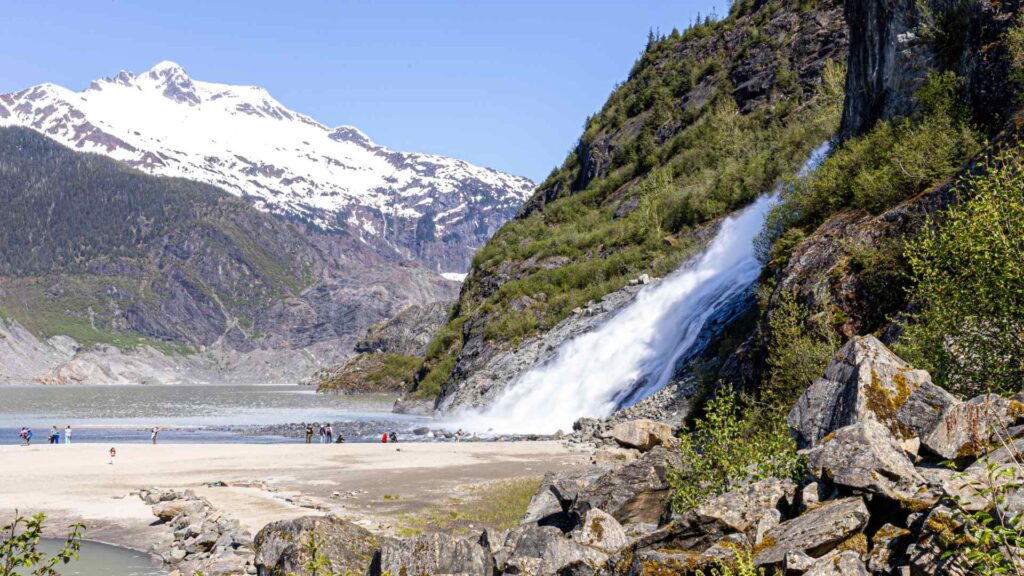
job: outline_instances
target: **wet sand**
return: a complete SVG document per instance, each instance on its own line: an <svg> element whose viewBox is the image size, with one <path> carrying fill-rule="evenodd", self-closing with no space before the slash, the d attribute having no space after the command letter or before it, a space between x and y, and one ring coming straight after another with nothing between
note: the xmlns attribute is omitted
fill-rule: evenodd
<svg viewBox="0 0 1024 576"><path fill-rule="evenodd" d="M82 520L88 525L87 538L143 549L170 536L165 527L157 523L149 507L129 492L146 487L192 489L238 521L253 534L270 521L334 512L375 531L390 533L398 516L439 505L471 486L505 479L542 476L544 472L584 466L590 454L552 441L540 442L494 442L309 445L192 444L145 445L127 444L119 447L115 464L109 464L108 444L0 446L0 521L8 520L16 509L25 514L47 512L49 529L57 536L68 522ZM211 487L211 483L225 483L224 487Z"/></svg>

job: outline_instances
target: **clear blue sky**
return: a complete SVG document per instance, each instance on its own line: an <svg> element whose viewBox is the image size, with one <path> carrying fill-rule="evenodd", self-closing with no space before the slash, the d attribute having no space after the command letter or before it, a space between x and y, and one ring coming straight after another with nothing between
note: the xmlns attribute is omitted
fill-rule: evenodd
<svg viewBox="0 0 1024 576"><path fill-rule="evenodd" d="M396 149L448 155L540 180L559 163L580 133L585 117L600 107L615 84L622 81L644 45L648 29L682 29L699 14L726 13L726 1L481 0L419 1L280 0L216 1L33 0L5 2L0 49L0 93L47 81L78 90L93 80L124 69L139 73L161 60L176 60L196 79L227 83L262 85L287 106L329 125L354 124L376 141Z"/></svg>

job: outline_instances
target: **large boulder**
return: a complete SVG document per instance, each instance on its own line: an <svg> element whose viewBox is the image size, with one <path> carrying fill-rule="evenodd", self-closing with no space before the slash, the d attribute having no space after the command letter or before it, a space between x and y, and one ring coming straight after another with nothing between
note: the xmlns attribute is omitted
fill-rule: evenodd
<svg viewBox="0 0 1024 576"><path fill-rule="evenodd" d="M826 436L820 444L807 453L808 468L815 477L828 479L839 485L881 494L894 499L910 499L926 481L916 471L912 463L884 425L872 420L865 420L843 428Z"/></svg>
<svg viewBox="0 0 1024 576"><path fill-rule="evenodd" d="M932 427L946 409L958 402L954 397L932 383L928 372L914 369L871 335L853 338L837 352L836 357L828 364L823 377L813 382L797 401L788 416L789 426L794 432L800 447L814 446L830 433L843 427L865 420L873 420L886 426L898 441L913 437Z"/></svg>
<svg viewBox="0 0 1024 576"><path fill-rule="evenodd" d="M380 559L380 573L396 575L405 574L411 575L428 574L432 576L491 576L495 571L493 555L479 543L444 534L429 534L406 539L385 539L381 542Z"/></svg>
<svg viewBox="0 0 1024 576"><path fill-rule="evenodd" d="M611 432L612 438L623 447L636 449L642 451L647 451L656 446L663 445L667 446L673 444L675 440L673 428L667 424L647 419L638 419L618 423L613 426Z"/></svg>
<svg viewBox="0 0 1024 576"><path fill-rule="evenodd" d="M800 516L782 523L768 532L765 537L761 549L754 557L754 563L759 566L780 565L789 551L799 551L816 558L821 557L864 529L869 519L869 514L862 498L858 496L845 498L824 503Z"/></svg>
<svg viewBox="0 0 1024 576"><path fill-rule="evenodd" d="M581 518L592 508L600 509L610 514L628 529L646 530L657 526L667 509L671 494L667 478L670 469L682 467L682 459L677 451L657 446L640 458L621 467L607 472L578 492L572 510Z"/></svg>
<svg viewBox="0 0 1024 576"><path fill-rule="evenodd" d="M197 499L177 499L173 500L162 501L152 507L152 513L164 522L169 522L180 516L187 516L199 513L210 506L205 501Z"/></svg>
<svg viewBox="0 0 1024 576"><path fill-rule="evenodd" d="M700 524L714 526L717 531L749 533L769 511L774 510L789 512L794 499L797 487L793 480L768 479L748 484L724 494L710 498L691 512Z"/></svg>
<svg viewBox="0 0 1024 576"><path fill-rule="evenodd" d="M1015 424L1024 414L1024 404L1018 401L1005 398L995 394L986 394L948 408L934 425L921 435L921 443L923 447L945 459L955 459L979 456L990 444L993 439L1004 436L1004 431Z"/></svg>
<svg viewBox="0 0 1024 576"><path fill-rule="evenodd" d="M545 475L538 490L532 498L527 508L523 523L533 523L556 526L567 532L575 527L579 517L568 510L574 504L580 491L609 470L609 466L592 466L587 468L558 472L550 472Z"/></svg>
<svg viewBox="0 0 1024 576"><path fill-rule="evenodd" d="M255 564L260 576L269 576L275 574L302 574L309 557L307 546L313 537L319 551L332 565L335 572L344 574L350 572L358 575L372 573L379 565L379 541L372 533L337 516L309 516L291 520L273 522L261 529L254 539L255 551Z"/></svg>
<svg viewBox="0 0 1024 576"><path fill-rule="evenodd" d="M597 567L603 564L608 558L607 554L579 543L567 537L557 528L550 526L527 525L523 525L509 533L504 546L508 556L503 567L504 573L527 576L544 576L555 575L572 565L578 566L582 565Z"/></svg>

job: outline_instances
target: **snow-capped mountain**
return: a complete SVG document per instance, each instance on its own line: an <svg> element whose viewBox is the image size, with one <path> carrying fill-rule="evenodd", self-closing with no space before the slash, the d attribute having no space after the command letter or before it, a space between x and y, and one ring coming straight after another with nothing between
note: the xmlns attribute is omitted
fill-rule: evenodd
<svg viewBox="0 0 1024 576"><path fill-rule="evenodd" d="M138 76L125 72L95 82L79 93L50 83L0 96L0 124L29 127L75 149L103 154L152 174L182 177L213 184L249 200L265 211L314 224L323 230L340 233L392 248L403 256L417 259L442 272L465 272L472 254L503 222L512 217L535 186L529 180L442 156L392 151L374 143L366 134L351 126L331 128L283 106L263 88L212 83L191 79L179 65L165 61Z"/></svg>

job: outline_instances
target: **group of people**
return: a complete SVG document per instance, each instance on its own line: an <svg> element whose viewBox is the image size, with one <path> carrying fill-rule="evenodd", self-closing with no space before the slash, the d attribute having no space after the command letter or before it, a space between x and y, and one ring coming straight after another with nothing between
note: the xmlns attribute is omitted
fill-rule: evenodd
<svg viewBox="0 0 1024 576"><path fill-rule="evenodd" d="M321 444L330 444L335 442L333 427L329 422L325 424L320 424L317 431ZM307 424L305 428L305 440L307 444L313 443L314 428L315 424ZM344 438L339 435L337 441L338 442L344 442Z"/></svg>
<svg viewBox="0 0 1024 576"><path fill-rule="evenodd" d="M382 443L398 443L398 438L396 433L392 431L392 432L388 433L384 433L381 438Z"/></svg>
<svg viewBox="0 0 1024 576"><path fill-rule="evenodd" d="M33 431L28 427L23 426L20 431L19 437L23 445L29 446L33 437ZM57 426L52 426L48 438L49 444L61 444L62 433ZM63 431L64 444L71 444L72 440L72 429L69 424Z"/></svg>

